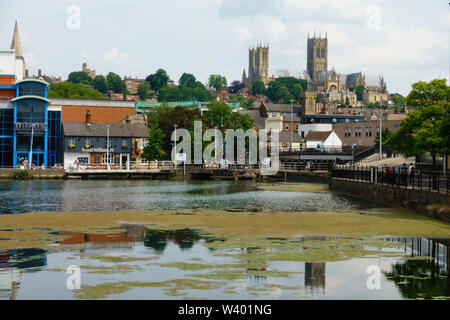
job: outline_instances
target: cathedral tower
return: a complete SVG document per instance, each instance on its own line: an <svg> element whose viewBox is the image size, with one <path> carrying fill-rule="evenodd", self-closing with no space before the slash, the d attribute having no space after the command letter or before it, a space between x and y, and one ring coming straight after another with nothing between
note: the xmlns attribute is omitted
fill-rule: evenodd
<svg viewBox="0 0 450 320"><path fill-rule="evenodd" d="M314 83L316 83L318 79L321 72L327 72L328 48L328 42L326 34L324 38L318 37L314 34L313 39L308 36L307 49L307 70L310 76Z"/></svg>
<svg viewBox="0 0 450 320"><path fill-rule="evenodd" d="M269 82L269 46L264 46L258 45L256 49L249 49L249 58L248 81L248 85L250 86L256 81L262 81L266 86Z"/></svg>

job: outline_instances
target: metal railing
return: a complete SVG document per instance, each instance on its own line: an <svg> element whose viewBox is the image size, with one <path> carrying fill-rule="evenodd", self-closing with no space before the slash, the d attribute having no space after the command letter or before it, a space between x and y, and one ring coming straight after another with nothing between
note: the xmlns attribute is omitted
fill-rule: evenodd
<svg viewBox="0 0 450 320"><path fill-rule="evenodd" d="M430 190L449 192L450 186L450 172L423 170L415 170L410 172L401 168L393 168L389 170L385 168L362 166L339 166L331 169L331 173L333 178L371 183L376 184L382 184L389 185L400 188L407 188L423 190Z"/></svg>

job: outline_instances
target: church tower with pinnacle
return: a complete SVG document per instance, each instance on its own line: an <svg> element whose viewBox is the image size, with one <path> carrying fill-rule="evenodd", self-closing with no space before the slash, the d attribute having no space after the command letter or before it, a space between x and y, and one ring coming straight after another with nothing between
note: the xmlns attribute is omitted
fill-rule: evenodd
<svg viewBox="0 0 450 320"><path fill-rule="evenodd" d="M315 84L319 79L319 74L322 72L327 72L328 65L328 43L327 34L323 39L320 34L317 38L315 34L311 39L308 34L307 49L307 70L309 75Z"/></svg>
<svg viewBox="0 0 450 320"><path fill-rule="evenodd" d="M25 62L22 51L19 34L17 21L16 21L12 40L11 45L11 49L15 51L15 64L16 74L18 78L17 80L22 80L25 76Z"/></svg>
<svg viewBox="0 0 450 320"><path fill-rule="evenodd" d="M249 60L248 77L246 77L246 81L242 81L248 86L251 87L255 81L262 81L267 86L269 82L269 45L259 45L255 48L249 48ZM244 72L245 75L245 69Z"/></svg>

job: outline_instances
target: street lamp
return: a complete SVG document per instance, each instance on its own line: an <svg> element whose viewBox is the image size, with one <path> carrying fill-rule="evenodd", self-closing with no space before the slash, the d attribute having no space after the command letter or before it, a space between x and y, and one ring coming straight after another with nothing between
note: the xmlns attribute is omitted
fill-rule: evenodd
<svg viewBox="0 0 450 320"><path fill-rule="evenodd" d="M107 169L109 172L110 168L110 159L109 155L110 143L110 139L109 134L110 136L109 130L110 126L108 124L107 126L107 162L106 160L107 165Z"/></svg>
<svg viewBox="0 0 450 320"><path fill-rule="evenodd" d="M177 168L177 152L176 148L177 134L177 124L174 124L175 131L173 132L175 132L174 139L174 145L175 157L174 161L175 159L175 171Z"/></svg>
<svg viewBox="0 0 450 320"><path fill-rule="evenodd" d="M292 132L293 128L293 100L290 100L291 104L291 119L290 123L291 121L290 128L291 133L290 136L291 134L290 141L290 147L292 153L293 150L293 145L292 147L293 139L293 130Z"/></svg>
<svg viewBox="0 0 450 320"><path fill-rule="evenodd" d="M380 102L380 123L379 140L379 159L382 160L382 120L383 116L382 105Z"/></svg>
<svg viewBox="0 0 450 320"><path fill-rule="evenodd" d="M352 167L354 164L354 149L356 145L357 144L353 144L352 147Z"/></svg>

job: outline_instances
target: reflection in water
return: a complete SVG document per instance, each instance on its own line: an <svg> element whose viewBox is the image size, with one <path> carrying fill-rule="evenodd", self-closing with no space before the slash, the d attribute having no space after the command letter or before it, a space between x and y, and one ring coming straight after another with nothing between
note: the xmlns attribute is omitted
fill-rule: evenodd
<svg viewBox="0 0 450 320"><path fill-rule="evenodd" d="M294 279L275 278L268 275L255 273L245 277L248 286L281 284L291 286L295 283L299 284L303 280L304 288L299 287L307 298L332 298L365 297L382 299L397 298L423 298L427 299L450 296L449 275L449 240L441 239L406 238L385 239L399 244L393 252L403 252L407 259L385 258L388 263L382 269L386 278L381 295L372 296L365 286L367 276L365 272L366 264L374 258L360 258L351 260L332 262L327 267L325 262L317 262L261 261L257 264L251 263L247 271L285 270L304 271L304 279ZM191 257L201 258L206 263L235 263L232 257L219 258L203 245L205 242L222 240L207 236L199 229L161 230L150 230L147 226L138 224L124 224L110 234L96 234L69 232L59 232L65 238L59 243L68 246L69 250L73 244L80 253L91 250L97 254L120 254L124 251L136 257L148 257L149 254L156 253L160 262L187 262ZM74 250L53 252L40 249L0 250L0 298L24 298L18 293L24 291L32 297L39 294L30 292L30 288L39 288L29 284L41 276L41 272L49 268L65 268L67 263L71 264L75 262L65 260ZM151 263L150 271L145 274L158 274L157 277L162 277L170 271ZM61 291L49 291L49 297L58 298ZM257 252L258 248L240 248L245 253ZM183 271L177 271L176 277L187 277ZM102 279L97 275L92 275L94 283ZM238 297L249 298L242 291ZM318 237L314 239L328 240L328 237ZM392 288L397 288L396 291L387 290L388 285ZM84 259L89 259L89 255L85 255ZM226 259L219 262L214 259ZM282 294L281 298L290 298ZM62 294L67 294L66 288ZM121 277L114 281L121 281ZM343 273L347 276L342 278Z"/></svg>
<svg viewBox="0 0 450 320"><path fill-rule="evenodd" d="M19 287L22 272L36 272L41 270L47 263L46 251L41 249L33 248L29 249L0 250L0 298L7 297L13 301L16 297Z"/></svg>
<svg viewBox="0 0 450 320"><path fill-rule="evenodd" d="M325 274L326 276L325 267L325 263L305 263L305 287L307 288L307 292L313 296L318 294L322 296L325 292Z"/></svg>

